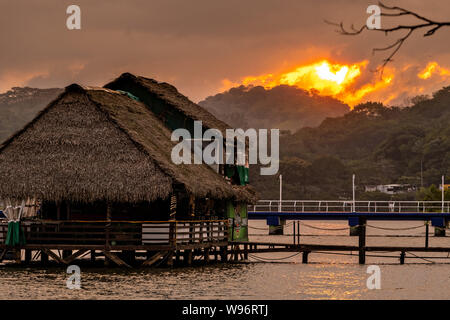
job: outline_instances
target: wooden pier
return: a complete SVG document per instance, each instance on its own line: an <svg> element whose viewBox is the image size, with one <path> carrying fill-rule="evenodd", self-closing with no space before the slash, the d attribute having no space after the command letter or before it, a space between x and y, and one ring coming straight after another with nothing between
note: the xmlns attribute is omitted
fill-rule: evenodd
<svg viewBox="0 0 450 320"><path fill-rule="evenodd" d="M7 253L12 253L16 263L27 264L40 258L38 262L44 265L48 263L50 258L56 263L68 265L81 258L90 255L91 261L95 263L98 257L103 257L103 263L109 266L111 262L116 265L128 267L135 266L155 266L164 264L170 266L183 259L184 264L191 265L195 258L201 257L209 261L211 256L216 260L226 261L227 257L228 235L228 220L194 220L192 221L59 221L44 221L23 223L22 227L24 231L25 244L12 247L5 244L8 227L6 223L0 225L0 263L4 259Z"/></svg>
<svg viewBox="0 0 450 320"><path fill-rule="evenodd" d="M273 253L294 252L302 253L302 263L308 263L308 257L310 253L331 252L358 252L359 264L365 264L367 252L398 252L400 264L404 264L406 258L405 254L408 252L419 252L442 253L450 253L450 247L432 247L410 246L368 246L334 245L308 244L276 243L270 242L233 242L231 245L231 254L242 257L242 256L254 253Z"/></svg>

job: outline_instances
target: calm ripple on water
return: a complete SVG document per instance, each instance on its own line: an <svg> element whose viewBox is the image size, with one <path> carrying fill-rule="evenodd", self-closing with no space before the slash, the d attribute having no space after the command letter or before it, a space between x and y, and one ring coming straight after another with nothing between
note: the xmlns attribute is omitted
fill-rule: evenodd
<svg viewBox="0 0 450 320"><path fill-rule="evenodd" d="M0 267L0 299L202 299L273 299L280 300L303 299L448 299L450 290L450 260L446 259L433 264L428 261L407 255L406 265L399 265L397 253L394 258L367 257L366 265L358 265L357 256L327 255L316 253L310 255L309 264L301 264L301 255L292 256L292 252L291 253L259 254L250 257L251 263L221 264L183 268L135 269L131 270L81 267L81 289L67 289L66 282L68 275L65 267L35 268ZM305 243L316 243L353 244L358 240L354 237L348 237L345 233L339 236L306 236L301 240ZM372 244L401 245L401 241L410 245L420 245L424 238L409 238L403 239L374 237L368 239L368 245ZM381 289L368 290L366 283L368 277L367 268L370 264L379 265L381 272ZM261 231L250 236L250 240L288 242L290 237L268 237ZM430 245L448 246L448 237L439 239L430 239ZM258 262L255 258L276 259L284 259L273 263ZM342 226L342 222L330 223L317 225L335 227ZM304 228L302 232L308 235L308 230ZM265 227L262 222L257 227Z"/></svg>

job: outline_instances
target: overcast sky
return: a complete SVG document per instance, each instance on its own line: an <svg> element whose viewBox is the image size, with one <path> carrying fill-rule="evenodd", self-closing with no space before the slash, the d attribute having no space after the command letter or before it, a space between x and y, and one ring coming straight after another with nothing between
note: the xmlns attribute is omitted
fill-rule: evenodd
<svg viewBox="0 0 450 320"><path fill-rule="evenodd" d="M324 19L359 25L365 23L367 6L377 1L333 0L168 0L107 0L44 0L36 1L14 0L0 0L0 93L13 86L62 87L74 82L89 85L102 85L126 71L172 83L184 94L197 101L221 90L224 78L237 83L244 77L269 73L286 72L298 66L324 58L340 63L351 63L369 60L374 67L381 62L384 54L372 55L371 48L390 44L395 38L372 32L355 37L343 36L334 32L334 27L323 23ZM415 94L419 87L428 93L450 83L450 77L434 77L425 81L414 76L430 61L437 61L440 66L450 69L450 28L443 28L432 37L424 38L420 32L413 36L398 53L392 66L397 70L396 81L389 89L399 97ZM450 0L429 0L387 0L386 4L394 4L414 10L434 19L450 21ZM81 7L81 30L67 30L66 25L66 9L71 3Z"/></svg>

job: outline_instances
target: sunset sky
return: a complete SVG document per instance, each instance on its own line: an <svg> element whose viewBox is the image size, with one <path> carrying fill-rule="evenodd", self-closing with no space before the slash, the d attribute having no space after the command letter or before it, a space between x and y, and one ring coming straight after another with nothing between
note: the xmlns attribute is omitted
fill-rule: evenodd
<svg viewBox="0 0 450 320"><path fill-rule="evenodd" d="M398 36L369 32L355 37L336 34L335 27L323 23L325 19L358 26L365 23L368 16L366 8L377 1L338 0L332 1L306 0L192 0L130 0L126 1L44 0L37 1L11 0L0 0L0 93L14 86L61 87L76 82L88 85L103 85L125 71L172 83L184 94L196 101L240 84L260 84L270 87L281 83L297 85L306 89L320 89L352 105L362 101L377 100L390 104L404 104L408 97L423 94L429 94L445 85L450 85L450 27L444 28L431 37L424 38L421 30L407 41L386 69L384 80L373 71L387 54L382 52L372 55L372 48L385 46L395 41ZM450 1L434 0L386 0L385 4L393 4L413 10L436 20L450 21ZM66 8L71 4L80 5L82 29L69 31L66 27ZM327 76L340 86L328 86L321 82ZM339 76L353 71L353 77L339 80ZM382 26L390 25L393 20L383 17ZM318 67L323 77L316 72Z"/></svg>

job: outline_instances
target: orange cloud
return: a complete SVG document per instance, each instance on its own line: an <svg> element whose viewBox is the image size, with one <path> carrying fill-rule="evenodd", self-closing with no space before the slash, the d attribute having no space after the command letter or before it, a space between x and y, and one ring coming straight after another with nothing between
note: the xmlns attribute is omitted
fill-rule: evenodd
<svg viewBox="0 0 450 320"><path fill-rule="evenodd" d="M422 71L417 74L418 77L425 80L430 78L433 74L438 74L443 77L445 77L450 76L450 70L439 66L437 62L431 62L427 64L427 65Z"/></svg>

